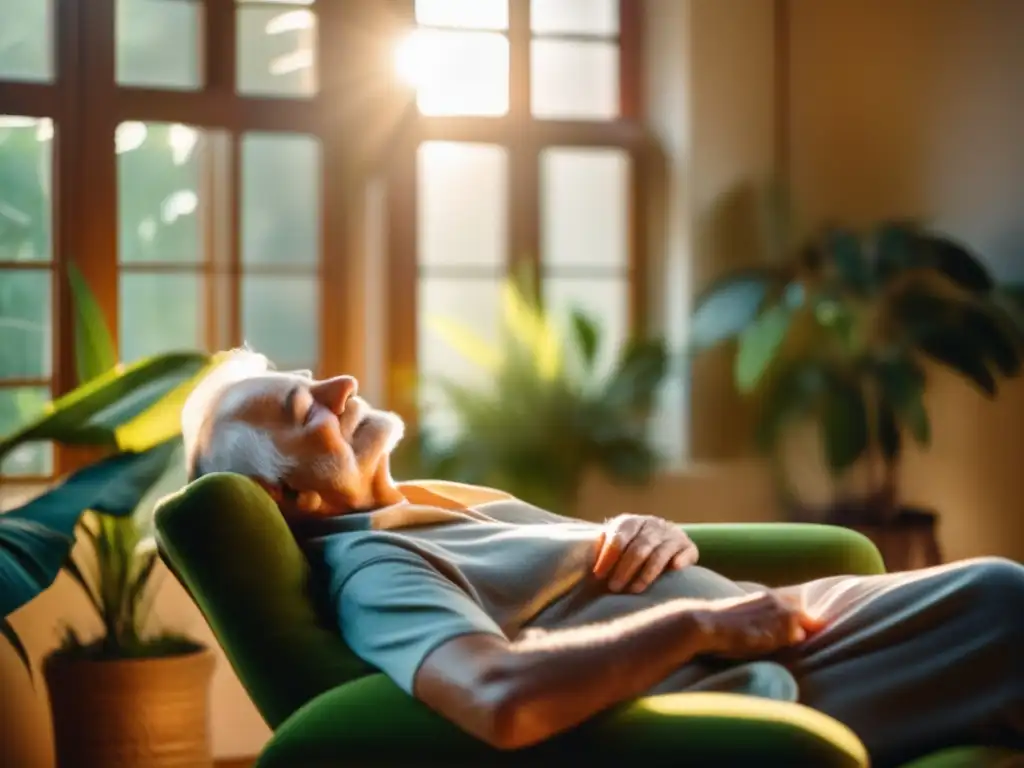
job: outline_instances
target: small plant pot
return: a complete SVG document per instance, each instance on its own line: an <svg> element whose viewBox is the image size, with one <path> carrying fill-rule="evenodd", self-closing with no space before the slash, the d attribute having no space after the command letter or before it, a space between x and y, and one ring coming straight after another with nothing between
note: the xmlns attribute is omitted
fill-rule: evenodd
<svg viewBox="0 0 1024 768"><path fill-rule="evenodd" d="M209 703L214 657L210 649L202 648L195 652L172 656L138 659L96 660L55 653L46 660L44 669L52 711L57 766L63 768L213 768L209 722Z"/></svg>

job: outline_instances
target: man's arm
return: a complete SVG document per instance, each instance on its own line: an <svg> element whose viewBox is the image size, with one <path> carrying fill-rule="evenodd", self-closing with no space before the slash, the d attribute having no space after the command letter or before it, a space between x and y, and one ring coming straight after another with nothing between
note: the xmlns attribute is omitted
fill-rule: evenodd
<svg viewBox="0 0 1024 768"><path fill-rule="evenodd" d="M725 601L677 600L609 622L571 630L533 633L512 643L493 634L467 634L440 645L427 656L415 675L414 692L418 698L471 733L501 749L515 749L529 746L574 726L613 705L639 697L679 667L700 654L709 653L740 658L764 655L803 639L803 618L769 593Z"/></svg>

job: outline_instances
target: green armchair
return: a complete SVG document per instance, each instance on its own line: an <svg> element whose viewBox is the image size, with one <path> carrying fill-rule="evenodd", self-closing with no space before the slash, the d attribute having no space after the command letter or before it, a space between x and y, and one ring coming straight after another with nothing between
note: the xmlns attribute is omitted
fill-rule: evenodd
<svg viewBox="0 0 1024 768"><path fill-rule="evenodd" d="M308 565L268 495L254 483L234 474L208 475L160 503L156 513L157 540L165 562L197 603L248 693L274 734L257 761L258 768L339 766L478 765L564 765L569 758L641 760L646 765L727 766L774 765L803 766L868 766L867 754L856 736L842 724L807 707L737 695L697 693L653 697L616 708L540 746L508 754L488 748L407 695L350 651L311 594ZM702 563L735 579L774 584L792 583L837 573L879 573L883 567L879 553L865 537L843 528L779 523L686 526L701 551ZM977 751L953 751L927 760L928 768L979 764Z"/></svg>

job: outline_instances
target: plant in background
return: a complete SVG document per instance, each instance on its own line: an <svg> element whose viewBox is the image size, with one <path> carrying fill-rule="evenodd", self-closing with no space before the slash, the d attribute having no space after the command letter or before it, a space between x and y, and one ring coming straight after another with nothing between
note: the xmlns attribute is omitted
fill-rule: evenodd
<svg viewBox="0 0 1024 768"><path fill-rule="evenodd" d="M698 297L692 323L691 346L696 353L735 340L734 378L737 391L753 400L757 409L756 444L776 459L781 435L794 420L817 419L828 467L837 477L868 456L879 467L877 485L867 499L852 501L855 512L872 520L890 515L898 503L898 469L905 433L924 449L930 444L932 422L925 406L926 361L934 361L962 375L988 397L996 397L999 377L1014 377L1021 371L1021 312L996 287L986 268L960 243L910 223L889 222L862 233L836 228L827 229L798 250L787 264L738 271L716 280Z"/></svg>
<svg viewBox="0 0 1024 768"><path fill-rule="evenodd" d="M635 340L625 345L608 373L601 373L599 359L604 346L599 327L582 312L573 311L568 332L562 335L539 303L511 279L504 286L502 297L503 320L499 344L493 346L470 329L435 317L433 325L447 342L486 373L486 382L480 386L447 378L433 383L458 423L456 434L447 440L437 433L421 433L420 442L411 441L412 449L420 451L418 470L429 476L497 487L544 508L569 514L586 471L599 470L617 482L642 483L649 479L658 462L646 432L655 398L668 373L668 354L661 340Z"/></svg>
<svg viewBox="0 0 1024 768"><path fill-rule="evenodd" d="M167 635L147 639L143 629L157 553L142 544L143 530L134 516L141 502L153 493L175 459L180 441L180 407L211 359L203 353L187 352L158 355L125 367L117 364L113 344L100 310L79 273L71 265L68 275L74 298L78 388L50 403L41 415L13 434L0 439L0 460L28 442L47 441L69 446L89 447L97 452L99 460L73 473L48 492L0 516L0 629L27 665L29 659L6 617L50 586L62 568L78 583L101 618L104 632L96 642L82 643L69 630L63 649L117 658L186 650L183 639ZM89 542L92 556L79 562L71 555L77 531Z"/></svg>

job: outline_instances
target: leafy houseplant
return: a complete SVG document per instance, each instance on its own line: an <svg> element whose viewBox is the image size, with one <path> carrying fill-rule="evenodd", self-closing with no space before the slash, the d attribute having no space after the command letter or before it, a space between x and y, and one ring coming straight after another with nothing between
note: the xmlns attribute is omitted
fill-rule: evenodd
<svg viewBox="0 0 1024 768"><path fill-rule="evenodd" d="M471 329L434 317L434 326L447 343L486 372L486 384L479 386L449 379L432 382L459 424L455 436L446 439L428 431L420 434L420 442L409 441L420 453L418 470L429 476L498 487L536 505L569 515L585 473L597 469L616 481L644 483L656 467L657 457L646 435L654 399L668 372L668 354L661 340L635 340L625 345L608 374L601 374L599 360L603 344L599 327L582 312L573 311L568 332L562 335L538 301L511 279L503 289L501 338L498 345L490 344Z"/></svg>
<svg viewBox="0 0 1024 768"><path fill-rule="evenodd" d="M71 267L69 277L75 302L76 358L80 387L53 402L38 419L0 441L0 458L28 442L49 440L59 444L90 447L100 458L72 474L51 491L0 517L0 590L5 632L27 664L27 656L5 617L50 585L62 569L80 586L103 626L98 638L84 641L69 628L60 646L45 661L59 764L116 766L122 764L157 766L186 757L198 766L210 761L205 718L207 690L212 669L212 654L196 642L172 633L149 633L147 626L158 568L156 551L147 542L138 509L166 477L178 454L181 404L211 360L201 353L175 353L154 357L125 368L116 364L113 344L101 313L80 275ZM76 531L88 546L73 555ZM186 722L192 732L176 732ZM101 723L117 722L114 731Z"/></svg>
<svg viewBox="0 0 1024 768"><path fill-rule="evenodd" d="M779 464L779 443L789 424L810 418L818 421L827 467L837 477L863 459L875 463L877 485L863 498L839 499L827 513L834 519L869 522L890 517L898 506L898 471L905 433L924 449L931 443L931 420L925 405L926 361L934 361L960 374L990 398L997 396L999 377L1016 377L1021 367L1022 324L1019 310L998 290L984 266L960 243L907 222L888 222L862 233L836 228L826 230L799 249L785 265L741 270L716 280L698 297L692 323L691 347L697 352L735 340L734 379L739 393L752 399L757 411L756 444ZM780 469L782 484L786 488L786 472Z"/></svg>

